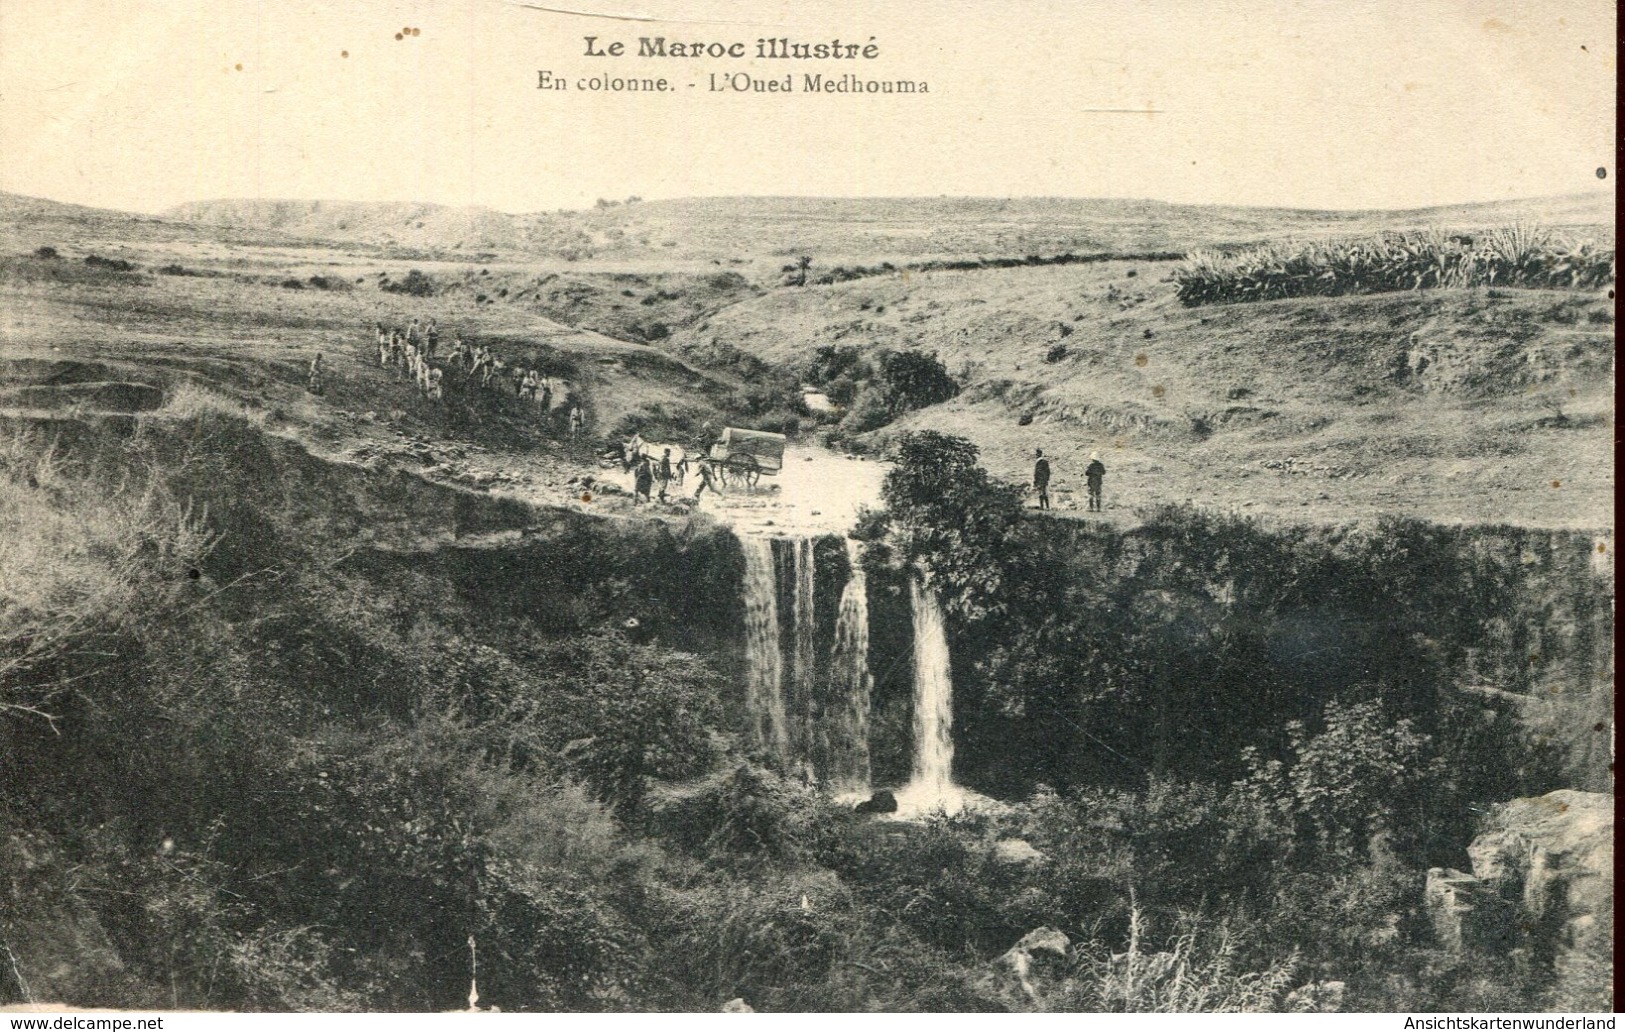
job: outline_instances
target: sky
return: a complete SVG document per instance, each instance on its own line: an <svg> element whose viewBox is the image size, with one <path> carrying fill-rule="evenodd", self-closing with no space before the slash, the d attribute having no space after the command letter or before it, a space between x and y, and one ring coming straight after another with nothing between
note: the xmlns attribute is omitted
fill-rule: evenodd
<svg viewBox="0 0 1625 1032"><path fill-rule="evenodd" d="M154 212L179 202L227 197L441 202L523 212L589 206L597 199L746 195L1115 197L1300 208L1390 208L1613 190L1616 8L1609 2L1183 0L1032 2L782 0L345 0L13 0L0 8L0 190L101 207ZM586 57L584 36L636 46L640 36L748 43L764 36L869 42L880 48L874 60L783 61ZM927 83L927 94L861 96L800 92L805 72ZM781 80L789 70L795 93L713 93L710 76L737 73ZM671 93L608 93L574 89L585 77L669 78ZM568 92L538 90L538 70L566 78Z"/></svg>

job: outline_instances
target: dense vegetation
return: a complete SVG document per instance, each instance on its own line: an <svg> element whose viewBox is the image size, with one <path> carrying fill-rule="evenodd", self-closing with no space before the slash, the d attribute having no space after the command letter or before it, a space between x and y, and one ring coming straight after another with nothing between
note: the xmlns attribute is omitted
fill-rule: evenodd
<svg viewBox="0 0 1625 1032"><path fill-rule="evenodd" d="M944 600L953 641L960 776L1001 798L1028 796L1076 805L1090 827L1151 838L1121 872L1120 892L1132 890L1160 928L1193 911L1216 925L1250 913L1255 963L1298 947L1314 970L1361 985L1357 972L1408 971L1419 997L1368 995L1363 1004L1375 1009L1463 988L1436 964L1419 913L1422 874L1431 866L1462 866L1477 814L1497 800L1548 791L1564 783L1554 742L1534 742L1512 712L1463 693L1460 678L1475 654L1509 645L1520 656L1540 648L1491 639L1505 623L1508 601L1530 590L1516 556L1488 553L1459 531L1396 518L1369 532L1269 530L1252 521L1172 507L1153 514L1136 533L1057 537L1048 521L1023 520L1018 490L987 477L970 442L932 432L905 435L885 485L886 511L868 521L873 576L926 574ZM1505 970L1506 957L1479 956L1469 963L1500 974L1508 995L1483 997L1484 1005L1533 1004L1538 980ZM1574 598L1581 619L1609 621L1596 600ZM1500 683L1528 687L1528 668L1492 671Z"/></svg>
<svg viewBox="0 0 1625 1032"><path fill-rule="evenodd" d="M843 411L839 426L841 432L857 434L877 429L909 412L953 399L961 387L937 356L919 351L881 349L871 352L852 346L825 345L817 348L801 369L805 381L821 388Z"/></svg>
<svg viewBox="0 0 1625 1032"><path fill-rule="evenodd" d="M1591 242L1562 242L1549 232L1526 225L1514 225L1474 237L1452 236L1440 231L1392 233L1374 237L1259 246L1231 253L1208 251L1195 253L1175 274L1180 301L1189 306L1312 296L1332 296L1447 287L1509 287L1598 289L1615 281L1614 250Z"/></svg>
<svg viewBox="0 0 1625 1032"><path fill-rule="evenodd" d="M684 593L646 579L667 566L584 537L549 539L547 565L498 594L447 575L434 557L354 555L351 503L420 521L405 490L382 482L320 484L237 417L204 408L142 419L120 448L13 436L0 459L0 550L0 939L14 962L0 966L0 997L148 1007L447 1010L467 1006L477 961L479 1004L511 1010L716 1009L736 997L761 1010L1273 1009L1321 1006L1346 981L1348 1008L1505 1008L1548 1004L1549 974L1502 956L1442 954L1418 930L1417 865L1462 843L1463 829L1423 818L1540 782L1540 771L1507 769L1496 724L1463 726L1429 681L1442 660L1415 646L1342 679L1269 663L1248 611L1214 596L1211 566L1235 561L1233 597L1286 614L1294 589L1352 599L1374 589L1356 571L1423 605L1441 544L1408 524L1327 557L1317 543L1173 512L1152 520L1139 573L1108 590L1087 550L1046 538L956 438L908 436L881 515L865 522L877 590L918 566L931 571L955 624L967 772L1030 756L1003 808L923 825L871 823L762 765L734 735L724 658L706 657ZM1031 997L993 959L1043 925L1072 939ZM448 500L468 524L501 516ZM1192 732L1176 745L1159 731L1172 717ZM621 617L634 602L646 619L632 630ZM1108 606L1136 619L1099 621Z"/></svg>

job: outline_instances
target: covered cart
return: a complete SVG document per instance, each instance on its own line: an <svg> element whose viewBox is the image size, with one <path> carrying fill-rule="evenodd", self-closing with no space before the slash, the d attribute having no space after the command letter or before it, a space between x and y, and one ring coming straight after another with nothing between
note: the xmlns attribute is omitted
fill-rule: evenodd
<svg viewBox="0 0 1625 1032"><path fill-rule="evenodd" d="M762 474L775 475L783 468L783 459L787 438L781 434L728 427L723 429L719 440L711 446L707 457L721 470L725 482L755 485Z"/></svg>

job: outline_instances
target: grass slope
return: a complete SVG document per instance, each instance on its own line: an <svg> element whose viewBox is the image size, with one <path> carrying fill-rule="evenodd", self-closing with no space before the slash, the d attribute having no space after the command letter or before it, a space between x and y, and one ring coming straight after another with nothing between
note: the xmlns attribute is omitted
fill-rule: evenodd
<svg viewBox="0 0 1625 1032"><path fill-rule="evenodd" d="M1538 526L1602 528L1611 525L1613 318L1606 296L1547 291L1438 291L1188 309L1178 304L1160 266L1119 264L903 275L828 286L780 289L733 306L679 334L673 342L697 354L733 347L778 362L797 363L823 344L932 350L965 381L961 397L911 416L901 427L928 427L971 437L1000 476L1024 480L1034 446L1056 457L1058 488L1079 493L1087 452L1099 449L1110 469L1109 493L1119 508L1187 499L1222 508L1333 522L1401 511L1447 522L1513 521Z"/></svg>
<svg viewBox="0 0 1625 1032"><path fill-rule="evenodd" d="M677 260L750 261L763 256L791 259L804 253L822 261L865 258L921 258L970 255L1183 249L1292 235L1358 232L1439 222L1470 228L1532 218L1558 226L1613 226L1607 198L1572 197L1445 207L1403 212L1343 212L1186 205L1136 200L1033 198L705 198L638 202L588 210L512 215L480 208L323 201L205 201L172 208L165 217L189 223L342 242L467 253L485 251L543 257L662 263Z"/></svg>
<svg viewBox="0 0 1625 1032"><path fill-rule="evenodd" d="M740 387L739 352L793 368L821 344L935 350L963 380L963 394L894 428L933 427L972 437L1000 476L1024 480L1034 446L1053 454L1062 512L1075 497L1088 451L1105 453L1112 519L1148 503L1189 500L1219 508L1333 523L1398 511L1440 520L1598 529L1612 525L1612 301L1597 295L1516 290L1442 291L1182 309L1161 262L898 273L824 286L779 286L785 256L811 253L814 275L841 259L873 266L887 258L1174 249L1221 242L1432 223L1467 227L1535 216L1556 227L1608 222L1601 200L1576 197L1387 213L1298 212L1083 200L733 198L639 203L557 215L519 216L417 205L205 202L158 220L0 195L0 238L7 253L0 337L16 354L99 362L220 366L226 389L257 405L272 381L293 392L284 404L335 444L358 432L345 418L398 411L395 429L410 434L456 432L489 449L554 455L521 410L476 408L449 419L367 365L370 325L435 314L445 328L495 343L508 356L538 353L580 392L596 435L651 416L675 427L727 419L727 395ZM318 350L337 358L335 393L318 405L297 390L303 367ZM419 268L437 284L437 297L414 300L379 288ZM131 275L83 268L87 253L135 261L144 271ZM151 383L126 369L102 377L106 383ZM64 254L54 262L24 256L48 244ZM344 290L288 289L317 277ZM457 247L513 248L501 259ZM8 405L48 404L37 389ZM152 275L166 265L200 275ZM556 256L581 244L576 262Z"/></svg>

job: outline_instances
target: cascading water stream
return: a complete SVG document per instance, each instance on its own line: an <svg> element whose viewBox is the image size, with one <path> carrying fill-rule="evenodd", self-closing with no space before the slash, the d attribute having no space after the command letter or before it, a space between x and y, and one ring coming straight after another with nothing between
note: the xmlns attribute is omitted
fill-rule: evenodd
<svg viewBox="0 0 1625 1032"><path fill-rule="evenodd" d="M741 538L746 567L743 590L745 604L747 716L757 746L769 752L783 765L788 764L791 754L783 693L783 670L778 613L778 580L772 539L746 536Z"/></svg>
<svg viewBox="0 0 1625 1032"><path fill-rule="evenodd" d="M793 639L790 715L791 730L790 743L793 755L807 780L815 780L815 728L819 717L815 690L816 658L815 654L816 616L814 593L815 570L813 549L814 539L796 537L792 542L792 617Z"/></svg>
<svg viewBox="0 0 1625 1032"><path fill-rule="evenodd" d="M896 794L901 812L921 813L939 810L954 814L965 805L965 791L953 783L952 684L945 624L939 600L929 585L911 581L911 597L913 610L915 703L914 710L914 762L911 782Z"/></svg>
<svg viewBox="0 0 1625 1032"><path fill-rule="evenodd" d="M872 679L868 664L869 632L866 579L862 568L859 541L846 539L850 573L839 601L831 660L824 735L827 763L827 781L832 790L843 795L867 795L871 772L868 742Z"/></svg>

